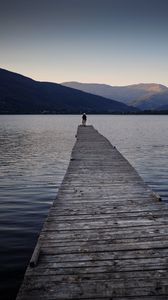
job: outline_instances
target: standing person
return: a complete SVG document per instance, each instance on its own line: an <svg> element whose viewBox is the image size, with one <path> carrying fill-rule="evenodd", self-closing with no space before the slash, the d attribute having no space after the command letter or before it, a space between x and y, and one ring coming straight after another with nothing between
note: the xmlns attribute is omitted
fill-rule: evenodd
<svg viewBox="0 0 168 300"><path fill-rule="evenodd" d="M82 118L82 125L85 126L86 126L87 117L85 113L83 113Z"/></svg>

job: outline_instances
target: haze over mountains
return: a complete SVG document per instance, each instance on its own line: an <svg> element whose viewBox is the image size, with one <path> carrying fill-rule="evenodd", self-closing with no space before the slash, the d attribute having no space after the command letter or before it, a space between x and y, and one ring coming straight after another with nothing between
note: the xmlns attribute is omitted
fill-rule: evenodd
<svg viewBox="0 0 168 300"><path fill-rule="evenodd" d="M0 69L0 114L24 114L55 113L80 113L84 112L89 113L104 113L127 112L135 112L138 110L136 108L128 106L127 105L114 100L103 98L103 97L91 94L54 83L46 82L39 82L26 77L19 74L2 69Z"/></svg>
<svg viewBox="0 0 168 300"><path fill-rule="evenodd" d="M109 99L114 99L121 102L125 103L125 104L134 106L142 110L168 110L168 88L164 85L152 83L146 84L137 84L125 86L112 86L104 84L81 83L79 82L66 82L61 84L65 86L70 87L101 96L105 97Z"/></svg>

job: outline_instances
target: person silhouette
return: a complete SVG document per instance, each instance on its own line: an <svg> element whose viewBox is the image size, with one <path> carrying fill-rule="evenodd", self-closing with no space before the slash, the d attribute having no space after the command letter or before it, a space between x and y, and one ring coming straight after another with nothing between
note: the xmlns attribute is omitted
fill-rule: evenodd
<svg viewBox="0 0 168 300"><path fill-rule="evenodd" d="M85 113L83 113L82 118L82 125L85 126L86 126L87 117Z"/></svg>

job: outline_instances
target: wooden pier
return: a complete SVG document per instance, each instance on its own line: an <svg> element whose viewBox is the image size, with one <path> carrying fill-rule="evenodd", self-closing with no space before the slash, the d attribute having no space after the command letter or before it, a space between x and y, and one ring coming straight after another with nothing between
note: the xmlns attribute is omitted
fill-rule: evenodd
<svg viewBox="0 0 168 300"><path fill-rule="evenodd" d="M135 299L152 300L168 300L168 206L159 199L144 182L135 170L129 163L109 141L95 130L92 126L78 126L77 140L73 149L69 166L59 191L58 195L51 208L47 219L42 230L31 260L31 266L28 266L22 285L16 300L28 300L95 299L102 300L106 299L113 300Z"/></svg>

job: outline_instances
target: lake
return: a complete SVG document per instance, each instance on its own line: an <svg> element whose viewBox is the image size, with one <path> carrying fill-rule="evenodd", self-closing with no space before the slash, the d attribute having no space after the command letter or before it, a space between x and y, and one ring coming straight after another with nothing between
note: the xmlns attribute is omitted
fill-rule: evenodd
<svg viewBox="0 0 168 300"><path fill-rule="evenodd" d="M16 294L35 245L39 233L49 209L56 196L57 192L67 168L72 148L74 144L77 127L81 120L81 116L73 115L33 115L15 116L0 115L0 241L1 245L0 250L0 275L1 279L0 284L0 294L3 300L11 300L15 299ZM163 201L168 202L168 119L166 115L161 116L153 115L138 116L130 115L88 115L88 124L94 125L96 129L110 140L137 170L143 178L146 183L155 191L161 195Z"/></svg>

